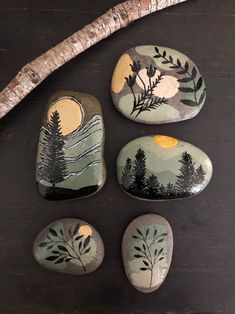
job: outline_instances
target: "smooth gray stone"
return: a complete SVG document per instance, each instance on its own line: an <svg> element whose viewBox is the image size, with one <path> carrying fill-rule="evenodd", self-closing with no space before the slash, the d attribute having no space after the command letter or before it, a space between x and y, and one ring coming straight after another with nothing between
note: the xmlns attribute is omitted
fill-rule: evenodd
<svg viewBox="0 0 235 314"><path fill-rule="evenodd" d="M169 48L154 45L152 46L140 46L130 49L121 56L114 70L111 87L113 102L117 110L121 112L126 117L137 122L149 124L160 124L180 121L190 119L197 115L205 103L206 95L205 83L200 73L198 68L192 60L180 52Z"/></svg>
<svg viewBox="0 0 235 314"><path fill-rule="evenodd" d="M40 265L53 271L75 275L83 275L92 272L98 268L102 262L104 257L104 247L103 242L99 234L91 225L84 221L72 218L68 218L55 221L42 230L40 234L36 238L33 249L34 257Z"/></svg>
<svg viewBox="0 0 235 314"><path fill-rule="evenodd" d="M122 243L122 252L125 271L128 279L133 286L138 290L145 293L149 293L154 291L159 288L164 281L166 277L170 267L172 257L173 245L173 236L171 227L167 221L162 217L155 214L147 214L137 218L130 223L125 232Z"/></svg>
<svg viewBox="0 0 235 314"><path fill-rule="evenodd" d="M179 199L193 196L201 192L208 184L211 178L213 170L211 161L207 155L201 150L193 145L175 138L163 135L156 135L141 137L131 141L122 148L117 159L117 175L119 183L124 190L131 196L146 200L160 200Z"/></svg>

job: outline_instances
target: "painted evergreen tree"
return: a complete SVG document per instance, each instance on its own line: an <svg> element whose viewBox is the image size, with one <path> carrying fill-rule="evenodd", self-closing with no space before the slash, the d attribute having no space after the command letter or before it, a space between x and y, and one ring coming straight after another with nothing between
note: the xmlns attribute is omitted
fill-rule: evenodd
<svg viewBox="0 0 235 314"><path fill-rule="evenodd" d="M153 197L157 197L156 196L159 192L160 184L157 177L158 176L152 175L146 180L146 190L149 195Z"/></svg>
<svg viewBox="0 0 235 314"><path fill-rule="evenodd" d="M189 193L193 188L195 184L194 183L194 175L195 171L194 167L195 163L194 163L191 155L186 152L185 151L182 155L182 157L179 161L182 165L179 171L180 171L180 173L177 177L178 179L176 183L176 190L180 193Z"/></svg>
<svg viewBox="0 0 235 314"><path fill-rule="evenodd" d="M55 184L61 182L67 174L65 161L63 149L65 143L64 142L63 135L61 131L60 121L60 117L58 111L54 111L51 116L50 120L47 124L47 131L45 132L45 136L43 144L43 149L41 154L41 158L42 164L40 171L40 175L42 179L47 181L52 184L52 191L55 187Z"/></svg>
<svg viewBox="0 0 235 314"><path fill-rule="evenodd" d="M169 182L166 187L166 194L169 196L176 194L175 193L174 185L173 184Z"/></svg>
<svg viewBox="0 0 235 314"><path fill-rule="evenodd" d="M201 164L196 170L195 172L194 179L194 184L200 186L204 183L206 173L203 168Z"/></svg>
<svg viewBox="0 0 235 314"><path fill-rule="evenodd" d="M165 195L166 191L166 190L163 184L161 184L159 190L160 195L163 196Z"/></svg>
<svg viewBox="0 0 235 314"><path fill-rule="evenodd" d="M135 165L133 171L134 180L133 185L133 189L136 191L143 192L146 186L146 177L145 179L146 173L146 165L145 161L146 161L145 153L141 148L139 149L138 149L136 154L135 157Z"/></svg>
<svg viewBox="0 0 235 314"><path fill-rule="evenodd" d="M122 183L123 187L127 190L130 189L131 186L133 182L132 167L132 162L130 158L127 158L126 163L124 169L122 173Z"/></svg>

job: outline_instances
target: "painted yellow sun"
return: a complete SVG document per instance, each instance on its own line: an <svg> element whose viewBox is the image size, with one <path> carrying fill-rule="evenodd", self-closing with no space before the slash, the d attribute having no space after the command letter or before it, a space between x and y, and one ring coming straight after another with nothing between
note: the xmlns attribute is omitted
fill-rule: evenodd
<svg viewBox="0 0 235 314"><path fill-rule="evenodd" d="M74 100L70 98L62 98L64 99L60 99L54 103L51 107L48 112L48 120L50 120L50 118L53 112L56 111L59 113L60 117L61 125L60 123L61 129L61 131L64 136L69 134L76 130L82 123L83 121L83 115L84 117L83 111L80 105Z"/></svg>
<svg viewBox="0 0 235 314"><path fill-rule="evenodd" d="M154 142L157 144L161 147L166 149L174 147L178 144L179 140L175 138L167 136L159 135L157 135L153 137Z"/></svg>
<svg viewBox="0 0 235 314"><path fill-rule="evenodd" d="M78 233L80 235L82 235L88 237L86 236L91 236L92 234L92 228L88 225L83 225L79 228Z"/></svg>

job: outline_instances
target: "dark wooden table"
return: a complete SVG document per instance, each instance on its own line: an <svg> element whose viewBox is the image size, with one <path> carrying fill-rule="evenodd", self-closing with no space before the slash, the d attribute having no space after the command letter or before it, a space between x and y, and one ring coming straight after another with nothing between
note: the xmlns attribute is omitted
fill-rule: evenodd
<svg viewBox="0 0 235 314"><path fill-rule="evenodd" d="M0 313L44 314L49 313L100 314L235 314L235 251L234 247L235 225L234 191L235 187L235 42L235 0L191 0L183 4L144 18L93 47L52 75L0 122ZM83 91L95 95L102 103L105 121L106 137L105 155L108 173L106 185L98 194L91 198L61 202L52 202L42 199L36 188L34 176L38 136L44 107L50 95L60 89ZM205 107L197 117L186 122L157 126L141 125L128 120L115 110L110 97L110 81L114 66L121 53L131 47L143 44L157 44L178 49L191 57L198 65L207 83L208 95ZM115 159L121 147L135 137L156 133L172 135L201 147L211 158L214 165L214 176L206 190L196 197L185 200L154 203L132 199L119 188L115 175ZM117 3L118 0L87 1L81 0L0 0L0 88L4 87L20 67L92 20ZM124 274L120 249L123 232L132 219L139 215L151 212L157 213L168 219L173 228L175 245L172 265L164 285L154 293L145 295L132 288ZM99 230L105 243L106 255L102 266L95 272L87 276L77 277L50 272L39 266L32 257L32 247L35 236L49 223L61 217L77 217L88 221Z"/></svg>

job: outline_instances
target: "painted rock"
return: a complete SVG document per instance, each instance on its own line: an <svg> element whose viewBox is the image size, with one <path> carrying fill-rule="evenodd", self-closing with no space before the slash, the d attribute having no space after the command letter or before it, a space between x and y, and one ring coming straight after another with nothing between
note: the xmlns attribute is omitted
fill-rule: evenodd
<svg viewBox="0 0 235 314"><path fill-rule="evenodd" d="M178 199L193 196L199 193L206 187L210 180L213 172L212 164L208 156L200 149L190 144L174 138L162 135L157 135L153 136L147 136L138 138L130 142L121 149L117 159L117 174L119 183L126 192L135 197L147 200L155 200Z"/></svg>
<svg viewBox="0 0 235 314"><path fill-rule="evenodd" d="M44 197L48 199L55 200L65 199L88 196L95 193L101 189L105 181L106 174L103 156L104 140L104 127L100 103L92 96L79 92L70 92L58 92L52 96L47 107L40 133L36 170L36 179L40 193Z"/></svg>
<svg viewBox="0 0 235 314"><path fill-rule="evenodd" d="M205 83L196 65L185 55L175 50L163 47L155 46L140 46L131 49L124 53L119 60L114 71L111 87L113 102L117 109L126 117L137 122L149 124L160 124L185 120L192 118L198 114L205 102L206 94Z"/></svg>
<svg viewBox="0 0 235 314"><path fill-rule="evenodd" d="M173 236L171 228L168 222L162 217L155 214L146 214L135 219L127 228L124 234L122 245L122 250L124 266L127 277L133 286L140 291L146 293L152 292L159 288L165 279L167 275L171 263L173 247Z"/></svg>
<svg viewBox="0 0 235 314"><path fill-rule="evenodd" d="M88 223L78 219L68 218L55 221L45 228L37 237L34 244L33 250L35 258L40 265L53 271L55 271L69 274L80 275L86 274L92 272L99 267L103 260L104 256L104 247L102 239L96 230Z"/></svg>

